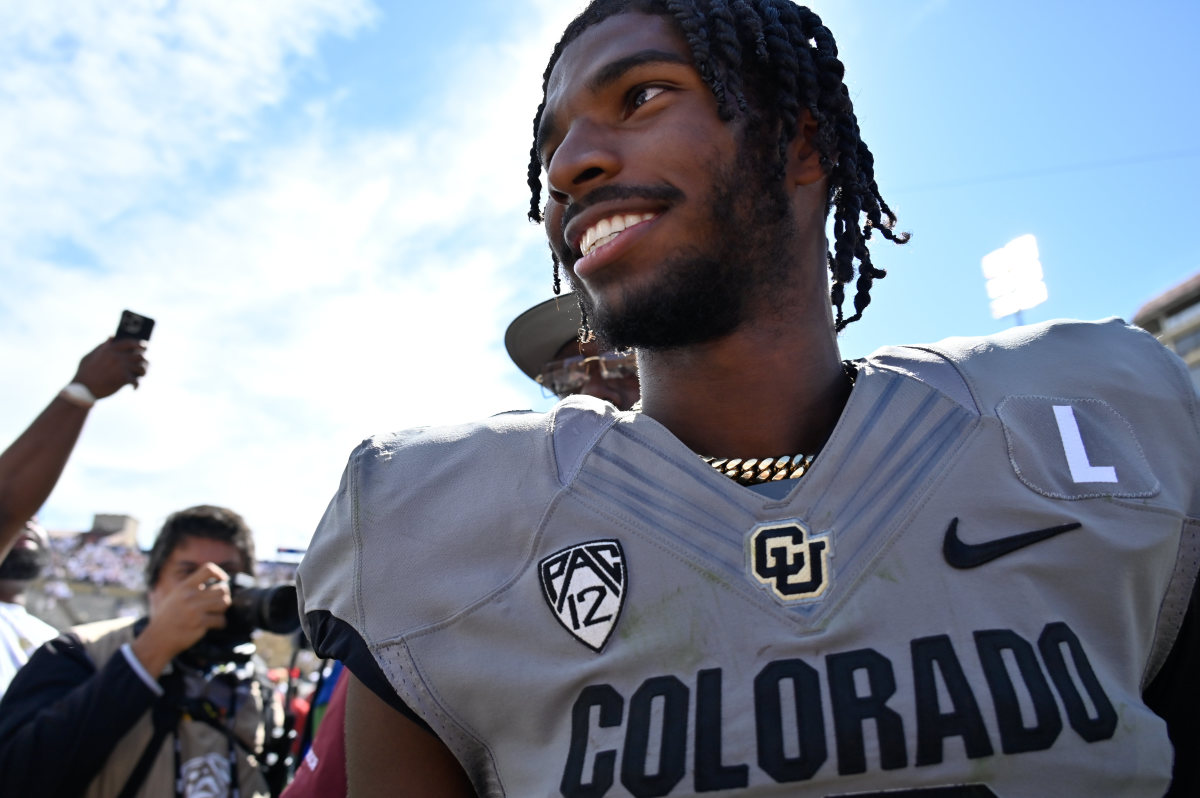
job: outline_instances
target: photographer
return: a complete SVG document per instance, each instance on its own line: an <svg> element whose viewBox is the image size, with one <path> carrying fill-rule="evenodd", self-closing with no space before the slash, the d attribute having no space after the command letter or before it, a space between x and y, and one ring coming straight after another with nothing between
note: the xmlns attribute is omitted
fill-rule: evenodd
<svg viewBox="0 0 1200 798"><path fill-rule="evenodd" d="M278 724L281 708L259 675L247 634L225 634L224 629L246 625L231 612L230 575L253 573L254 557L252 534L239 514L221 507L197 506L170 515L156 539L147 564L149 618L119 619L78 626L38 649L14 679L0 706L0 795L65 796L266 796L270 793L258 759L271 728Z"/></svg>

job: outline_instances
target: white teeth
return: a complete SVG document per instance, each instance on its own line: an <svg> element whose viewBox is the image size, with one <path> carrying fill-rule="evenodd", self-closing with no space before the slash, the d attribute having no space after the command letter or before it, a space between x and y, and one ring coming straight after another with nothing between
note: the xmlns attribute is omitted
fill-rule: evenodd
<svg viewBox="0 0 1200 798"><path fill-rule="evenodd" d="M615 232L608 235L597 238L593 250L602 247L614 239L621 233Z"/></svg>
<svg viewBox="0 0 1200 798"><path fill-rule="evenodd" d="M601 220L587 229L580 243L581 254L585 256L613 240L626 229L637 224L654 218L657 214L651 213L623 214Z"/></svg>

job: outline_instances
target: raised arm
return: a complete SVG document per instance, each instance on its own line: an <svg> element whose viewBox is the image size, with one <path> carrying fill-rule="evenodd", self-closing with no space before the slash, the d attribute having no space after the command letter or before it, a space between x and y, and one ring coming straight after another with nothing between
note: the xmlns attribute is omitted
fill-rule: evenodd
<svg viewBox="0 0 1200 798"><path fill-rule="evenodd" d="M476 798L476 793L458 762L438 738L384 702L351 673L348 677L346 713L346 748L349 797L354 798Z"/></svg>
<svg viewBox="0 0 1200 798"><path fill-rule="evenodd" d="M28 519L42 506L55 486L75 445L92 403L84 391L72 387L59 393L31 424L0 456L0 561L6 555ZM70 385L80 385L96 399L107 398L126 384L137 386L139 378L146 374L145 343L133 339L115 340L110 338L82 358Z"/></svg>

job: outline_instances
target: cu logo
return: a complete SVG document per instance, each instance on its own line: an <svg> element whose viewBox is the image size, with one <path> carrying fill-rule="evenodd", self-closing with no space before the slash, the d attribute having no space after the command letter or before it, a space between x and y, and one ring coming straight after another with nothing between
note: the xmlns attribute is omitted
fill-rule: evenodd
<svg viewBox="0 0 1200 798"><path fill-rule="evenodd" d="M750 571L756 581L770 589L778 599L787 602L816 599L823 595L830 581L828 568L829 546L828 536L812 537L806 528L796 520L755 527L748 537L747 553Z"/></svg>

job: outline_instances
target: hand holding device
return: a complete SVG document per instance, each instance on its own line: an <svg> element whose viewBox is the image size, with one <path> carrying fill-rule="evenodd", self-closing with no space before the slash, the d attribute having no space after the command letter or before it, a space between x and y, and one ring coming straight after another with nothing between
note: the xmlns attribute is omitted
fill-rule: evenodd
<svg viewBox="0 0 1200 798"><path fill-rule="evenodd" d="M79 385L85 389L83 403L89 405L92 401L109 396L128 383L137 388L140 377L146 374L148 362L145 356L146 345L154 326L154 319L126 310L122 313L115 335L84 356L72 381L72 386Z"/></svg>

